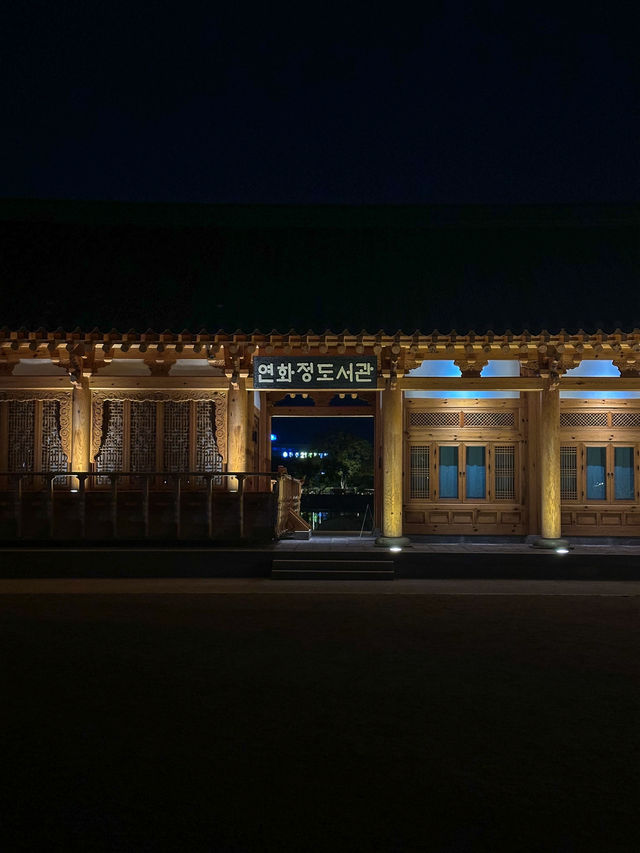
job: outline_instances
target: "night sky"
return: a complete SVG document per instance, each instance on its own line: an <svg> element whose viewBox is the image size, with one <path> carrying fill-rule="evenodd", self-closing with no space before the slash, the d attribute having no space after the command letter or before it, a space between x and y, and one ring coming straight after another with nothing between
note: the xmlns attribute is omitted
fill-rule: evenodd
<svg viewBox="0 0 640 853"><path fill-rule="evenodd" d="M637 28L630 3L628 19L605 3L545 7L541 4L430 2L418 17L394 6L353 8L348 4L279 10L272 4L227 8L215 3L197 14L191 6L77 2L55 3L11 3L3 13L1 31L3 125L0 192L4 197L224 203L450 204L473 203L627 202L639 200Z"/></svg>
<svg viewBox="0 0 640 853"><path fill-rule="evenodd" d="M190 7L71 3L12 3L4 13L1 29L3 128L0 138L0 327L206 330L434 330L611 329L640 326L638 293L640 200L638 70L635 22L602 3L584 4L579 13L532 4L432 2L415 18L394 9L306 8L304 13L243 6L195 13Z"/></svg>

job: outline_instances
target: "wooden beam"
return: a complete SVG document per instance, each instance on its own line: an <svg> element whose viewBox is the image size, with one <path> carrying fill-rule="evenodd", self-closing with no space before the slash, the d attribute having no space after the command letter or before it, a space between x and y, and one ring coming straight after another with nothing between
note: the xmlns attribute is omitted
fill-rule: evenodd
<svg viewBox="0 0 640 853"><path fill-rule="evenodd" d="M376 412L374 404L368 407L358 406L347 406L343 407L335 406L319 406L270 406L269 410L271 417L297 417L312 416L335 417L374 417Z"/></svg>
<svg viewBox="0 0 640 853"><path fill-rule="evenodd" d="M404 377L398 380L398 387L402 390L476 391L494 390L517 391L531 391L542 390L546 381L540 378L514 377L504 377Z"/></svg>
<svg viewBox="0 0 640 853"><path fill-rule="evenodd" d="M562 377L560 381L560 386L561 390L615 391L619 392L640 390L640 376L631 378L629 377Z"/></svg>
<svg viewBox="0 0 640 853"><path fill-rule="evenodd" d="M97 375L90 378L90 387L94 390L156 390L160 391L183 390L201 390L205 391L228 390L230 381L225 377L202 377L198 376L184 377L158 376L103 376Z"/></svg>
<svg viewBox="0 0 640 853"><path fill-rule="evenodd" d="M38 390L72 390L72 386L68 375L64 373L59 376L52 375L36 376L29 375L7 376L0 377L0 392L5 391L16 391L23 390L27 391Z"/></svg>

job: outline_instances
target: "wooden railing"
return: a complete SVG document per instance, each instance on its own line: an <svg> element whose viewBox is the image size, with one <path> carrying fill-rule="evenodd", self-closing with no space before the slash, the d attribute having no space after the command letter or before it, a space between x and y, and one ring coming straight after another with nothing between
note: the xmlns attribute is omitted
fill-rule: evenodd
<svg viewBox="0 0 640 853"><path fill-rule="evenodd" d="M302 488L302 481L295 479L283 469L279 469L278 474L278 504L276 528L276 537L279 538L291 529L290 520L292 511L296 516L300 514Z"/></svg>
<svg viewBox="0 0 640 853"><path fill-rule="evenodd" d="M297 490L288 485L292 478L271 472L144 472L42 472L0 473L0 539L64 538L135 539L149 540L171 538L183 539L250 538L258 515L261 532L271 528L271 537L279 535L280 506L285 492L289 501L295 501Z"/></svg>

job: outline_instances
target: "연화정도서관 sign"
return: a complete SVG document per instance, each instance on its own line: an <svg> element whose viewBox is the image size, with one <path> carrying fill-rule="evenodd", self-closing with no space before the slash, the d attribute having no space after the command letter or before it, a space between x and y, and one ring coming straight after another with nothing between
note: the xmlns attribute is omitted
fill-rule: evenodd
<svg viewBox="0 0 640 853"><path fill-rule="evenodd" d="M273 388L294 388L375 389L377 384L377 358L373 356L358 356L356 357L256 357L253 361L254 388L266 390Z"/></svg>

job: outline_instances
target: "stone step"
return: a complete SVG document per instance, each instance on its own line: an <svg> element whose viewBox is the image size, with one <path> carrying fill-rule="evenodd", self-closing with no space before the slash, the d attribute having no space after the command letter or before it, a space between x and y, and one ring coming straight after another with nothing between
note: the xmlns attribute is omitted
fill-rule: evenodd
<svg viewBox="0 0 640 853"><path fill-rule="evenodd" d="M353 560L328 559L276 559L272 560L271 578L282 580L298 580L302 579L315 580L323 579L332 580L392 580L395 576L394 563L390 560L373 559Z"/></svg>

